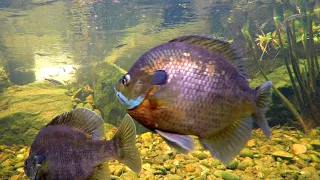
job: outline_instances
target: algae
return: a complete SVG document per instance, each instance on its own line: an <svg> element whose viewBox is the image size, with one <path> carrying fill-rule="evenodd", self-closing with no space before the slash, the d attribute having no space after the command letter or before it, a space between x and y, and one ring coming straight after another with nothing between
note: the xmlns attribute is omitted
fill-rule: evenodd
<svg viewBox="0 0 320 180"><path fill-rule="evenodd" d="M23 86L15 86L10 88L0 95L0 104L7 103L6 110L0 109L0 125L0 134L3 136L0 140L0 144L10 145L13 144L17 144L30 145L41 127L48 123L52 118L61 113L72 109L72 103L69 97L65 95L66 89L62 86L56 86L46 82L38 82Z"/></svg>
<svg viewBox="0 0 320 180"><path fill-rule="evenodd" d="M93 73L95 78L94 85L94 100L96 105L102 113L102 116L105 122L114 125L118 127L127 111L125 109L118 100L115 94L114 89L114 85L117 83L124 73L118 68L110 63L106 62L102 62L97 64L94 68L94 72ZM148 131L145 127L136 122L137 133L142 133Z"/></svg>

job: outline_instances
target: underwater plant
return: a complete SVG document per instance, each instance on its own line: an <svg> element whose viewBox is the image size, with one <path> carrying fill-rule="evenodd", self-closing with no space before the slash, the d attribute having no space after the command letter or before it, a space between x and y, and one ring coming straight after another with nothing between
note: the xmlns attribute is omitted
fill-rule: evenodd
<svg viewBox="0 0 320 180"><path fill-rule="evenodd" d="M299 0L297 9L300 10L295 14L289 9L285 9L287 6L283 6L282 16L278 9L274 9L274 20L276 27L275 33L272 34L271 39L273 42L279 45L278 47L283 55L294 93L297 107L293 106L291 102L274 86L272 87L276 93L301 125L304 131L307 132L310 128L320 125L319 112L320 114L320 87L319 64L315 47L315 43L318 37L313 33L318 30L317 26L313 20L317 14L313 11L312 7L316 7L303 0ZM258 49L253 42L248 29L249 19L247 16L246 22L242 30L243 35L247 40L254 53L256 53ZM261 68L259 61L261 61L263 57L264 52L258 60L254 54L254 58L262 74L266 80L269 80ZM302 62L299 60L297 50L302 46L304 54L301 55L306 59ZM267 35L257 36L260 41L267 41ZM258 44L260 49L261 49L260 43Z"/></svg>
<svg viewBox="0 0 320 180"><path fill-rule="evenodd" d="M271 32L266 33L266 35L261 29L261 35L256 35L258 36L255 41L259 42L257 44L262 52L262 54L266 53L267 52L267 48L270 42L272 41Z"/></svg>

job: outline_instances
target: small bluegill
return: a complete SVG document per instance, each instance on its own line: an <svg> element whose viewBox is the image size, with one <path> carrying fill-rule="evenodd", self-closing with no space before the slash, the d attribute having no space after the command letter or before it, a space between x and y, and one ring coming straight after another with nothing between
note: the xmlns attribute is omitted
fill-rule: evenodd
<svg viewBox="0 0 320 180"><path fill-rule="evenodd" d="M79 108L59 115L41 129L35 138L31 146L29 155L24 164L24 170L27 176L32 180L36 180L45 179L49 180L84 179L110 179L110 174L107 161L116 159L123 163L135 172L139 173L141 169L141 159L138 150L135 145L135 137L136 133L134 123L130 116L126 115L114 137L110 140L105 140L104 133L104 124L102 118L94 112L88 109L83 108Z"/></svg>
<svg viewBox="0 0 320 180"><path fill-rule="evenodd" d="M249 140L254 122L258 124L268 138L270 137L270 130L264 114L268 103L272 82L268 81L253 89L249 87L243 61L236 48L231 43L202 35L188 35L177 38L153 48L142 55L119 81L114 88L119 101L124 105L131 116L144 126L156 132L172 147L183 153L191 152L195 146L193 140L189 135L197 136L202 146L209 151L213 157L218 159L225 164L231 162Z"/></svg>

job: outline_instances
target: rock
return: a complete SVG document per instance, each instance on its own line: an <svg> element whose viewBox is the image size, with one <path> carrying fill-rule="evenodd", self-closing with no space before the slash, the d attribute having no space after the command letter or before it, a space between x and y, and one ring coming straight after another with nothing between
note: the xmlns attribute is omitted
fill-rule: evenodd
<svg viewBox="0 0 320 180"><path fill-rule="evenodd" d="M93 110L93 107L90 103L86 103L83 107L88 109Z"/></svg>
<svg viewBox="0 0 320 180"><path fill-rule="evenodd" d="M91 103L92 104L94 102L93 95L91 94L89 95L85 98L85 103Z"/></svg>
<svg viewBox="0 0 320 180"><path fill-rule="evenodd" d="M306 162L311 162L312 160L312 158L306 154L298 154L297 156L301 159L305 161Z"/></svg>
<svg viewBox="0 0 320 180"><path fill-rule="evenodd" d="M182 176L176 175L169 175L168 178L168 180L182 180L185 178L180 177Z"/></svg>
<svg viewBox="0 0 320 180"><path fill-rule="evenodd" d="M292 147L292 149L295 155L299 154L303 154L307 152L307 150L306 146L305 146L301 144L293 144Z"/></svg>
<svg viewBox="0 0 320 180"><path fill-rule="evenodd" d="M283 151L276 151L271 154L275 157L279 157L285 159L292 159L294 155L290 153Z"/></svg>
<svg viewBox="0 0 320 180"><path fill-rule="evenodd" d="M28 151L24 148L23 148L19 151L17 152L20 154L27 152Z"/></svg>
<svg viewBox="0 0 320 180"><path fill-rule="evenodd" d="M214 175L217 177L222 177L222 173L225 171L222 170L216 170L215 172L214 170Z"/></svg>
<svg viewBox="0 0 320 180"><path fill-rule="evenodd" d="M4 103L4 102L10 98L9 108L7 110L0 112L0 124L7 124L4 126L0 126L0 133L2 136L0 139L0 144L4 144L8 145L13 144L19 144L30 145L38 131L54 117L59 114L63 112L68 111L72 109L72 103L69 97L64 94L66 89L60 86L56 86L52 84L40 82L36 82L23 86L19 87L19 91L12 92L15 90L3 92L0 96L0 104Z"/></svg>
<svg viewBox="0 0 320 180"><path fill-rule="evenodd" d="M74 94L71 98L75 99L79 98L77 99L80 99L81 103L84 99L84 95L83 90L82 88L79 88Z"/></svg>
<svg viewBox="0 0 320 180"><path fill-rule="evenodd" d="M237 175L234 174L230 172L222 172L222 178L225 180L241 180L241 178Z"/></svg>
<svg viewBox="0 0 320 180"><path fill-rule="evenodd" d="M299 169L298 171L294 170L290 170L284 169L286 170L282 170L280 173L280 174L283 178L290 179L297 179L299 175Z"/></svg>
<svg viewBox="0 0 320 180"><path fill-rule="evenodd" d="M100 111L101 110L95 109L93 111L98 114L98 115L102 117L102 115Z"/></svg>
<svg viewBox="0 0 320 180"><path fill-rule="evenodd" d="M19 180L20 176L18 175L14 175L10 177L10 180Z"/></svg>
<svg viewBox="0 0 320 180"><path fill-rule="evenodd" d="M162 171L161 172L160 174L164 175L168 174L166 173L166 169L162 167L156 167L155 170L156 168L156 172L158 171ZM155 174L155 173L154 172L154 174ZM157 174L158 174L159 173L157 173Z"/></svg>
<svg viewBox="0 0 320 180"><path fill-rule="evenodd" d="M24 160L24 155L22 154L18 154L16 157L16 161L20 161Z"/></svg>
<svg viewBox="0 0 320 180"><path fill-rule="evenodd" d="M247 146L250 147L255 147L256 145L256 143L254 139L250 139L247 143Z"/></svg>
<svg viewBox="0 0 320 180"><path fill-rule="evenodd" d="M313 163L314 162L320 163L320 159L317 155L313 154L311 154L309 155Z"/></svg>
<svg viewBox="0 0 320 180"><path fill-rule="evenodd" d="M0 164L3 166L10 166L12 164L10 159L8 159L4 161Z"/></svg>
<svg viewBox="0 0 320 180"><path fill-rule="evenodd" d="M187 165L185 167L187 172L194 172L195 170L193 166L189 164L185 164Z"/></svg>
<svg viewBox="0 0 320 180"><path fill-rule="evenodd" d="M140 134L142 135L140 136L143 141L152 142L153 141L152 137L152 133L151 132L147 132L147 133Z"/></svg>
<svg viewBox="0 0 320 180"><path fill-rule="evenodd" d="M23 167L24 165L24 161L22 161L17 163L14 165L14 169L15 167L16 169L20 167Z"/></svg>
<svg viewBox="0 0 320 180"><path fill-rule="evenodd" d="M219 170L226 170L226 167L223 165L218 165L216 168Z"/></svg>
<svg viewBox="0 0 320 180"><path fill-rule="evenodd" d="M208 154L207 154L203 152L199 151L195 153L192 154L195 156L200 160L202 160L208 158Z"/></svg>
<svg viewBox="0 0 320 180"><path fill-rule="evenodd" d="M253 158L253 157L255 153L247 148L245 148L241 150L239 154L240 157L248 157Z"/></svg>
<svg viewBox="0 0 320 180"><path fill-rule="evenodd" d="M73 101L77 103L78 105L78 103L82 103L82 101L78 98L74 98Z"/></svg>
<svg viewBox="0 0 320 180"><path fill-rule="evenodd" d="M316 169L313 167L306 167L302 169L301 168L300 175L301 173L301 178L306 179L319 179Z"/></svg>
<svg viewBox="0 0 320 180"><path fill-rule="evenodd" d="M125 167L121 165L117 165L115 168L114 173L115 176L121 176L126 170L126 168Z"/></svg>
<svg viewBox="0 0 320 180"><path fill-rule="evenodd" d="M130 170L130 171L127 172L121 175L121 179L130 179L131 180L138 179L138 174Z"/></svg>
<svg viewBox="0 0 320 180"><path fill-rule="evenodd" d="M211 159L210 164L214 167L216 167L222 163L218 160L216 159Z"/></svg>
<svg viewBox="0 0 320 180"><path fill-rule="evenodd" d="M317 149L315 150L320 149L320 140L316 139L317 140L312 140L310 143L313 148L313 149Z"/></svg>
<svg viewBox="0 0 320 180"><path fill-rule="evenodd" d="M157 170L152 173L155 175L166 175L166 172L164 172L160 170Z"/></svg>
<svg viewBox="0 0 320 180"><path fill-rule="evenodd" d="M111 180L120 180L120 178L116 176L112 175L111 176Z"/></svg>
<svg viewBox="0 0 320 180"><path fill-rule="evenodd" d="M238 169L243 170L244 170L248 167L250 167L254 166L254 163L252 159L248 157L247 156L244 160L239 163L238 168Z"/></svg>
<svg viewBox="0 0 320 180"><path fill-rule="evenodd" d="M118 127L123 118L126 113L126 111L122 104L120 103L115 94L114 90L114 86L119 80L123 76L124 72L120 72L122 71L114 65L104 62L98 63L93 69L94 69L93 75L94 73L94 101L99 110L102 112L105 122L113 125ZM150 131L141 125L135 122L136 126L137 133L142 133Z"/></svg>
<svg viewBox="0 0 320 180"><path fill-rule="evenodd" d="M85 85L83 88L84 97L85 96L87 96L94 92L93 88L92 90L91 87L89 85ZM91 100L93 101L93 97Z"/></svg>
<svg viewBox="0 0 320 180"><path fill-rule="evenodd" d="M300 170L297 166L293 165L288 165L288 168L291 170L299 171Z"/></svg>
<svg viewBox="0 0 320 180"><path fill-rule="evenodd" d="M83 108L84 106L84 104L82 103L78 103L80 104L77 104L76 108Z"/></svg>
<svg viewBox="0 0 320 180"><path fill-rule="evenodd" d="M232 161L227 167L229 169L233 169L231 170L237 169L238 165L239 164L237 160L236 159Z"/></svg>
<svg viewBox="0 0 320 180"><path fill-rule="evenodd" d="M164 161L168 161L166 160L170 159L170 156L166 154L164 155L162 155L162 160Z"/></svg>
<svg viewBox="0 0 320 180"><path fill-rule="evenodd" d="M6 73L1 67L0 70L0 92L3 92L6 88L10 86L10 82L9 78Z"/></svg>

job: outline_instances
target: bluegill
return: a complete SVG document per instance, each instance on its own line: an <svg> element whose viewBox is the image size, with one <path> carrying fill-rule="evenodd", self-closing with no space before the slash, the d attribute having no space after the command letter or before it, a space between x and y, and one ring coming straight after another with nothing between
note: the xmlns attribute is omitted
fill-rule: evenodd
<svg viewBox="0 0 320 180"><path fill-rule="evenodd" d="M116 159L123 163L138 174L141 169L141 159L138 150L135 145L136 132L134 123L130 116L126 115L114 137L110 140L105 140L104 133L104 124L102 118L94 112L88 109L83 108L80 108L58 115L39 131L31 146L29 155L24 164L24 170L27 176L32 180L37 180L44 179L48 180L85 179L110 179L110 174L107 161Z"/></svg>
<svg viewBox="0 0 320 180"><path fill-rule="evenodd" d="M231 162L249 140L253 126L253 122L257 123L267 137L270 137L270 129L264 114L267 106L272 84L271 80L251 89L247 80L247 74L244 67L242 58L235 46L228 42L202 35L186 35L157 46L144 53L114 87L118 99L126 108L128 112L133 118L146 127L156 132L172 147L183 153L187 153L194 149L194 141L189 135L196 135L204 149L209 150L212 156L225 164Z"/></svg>

